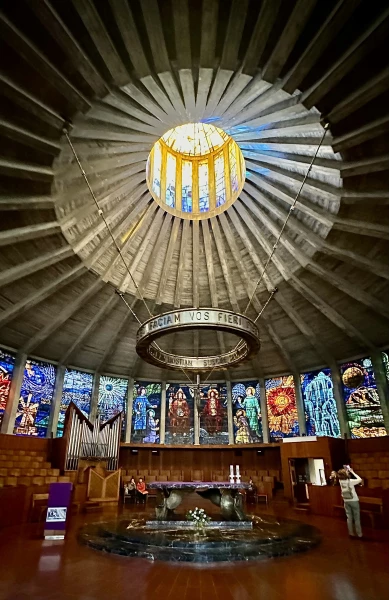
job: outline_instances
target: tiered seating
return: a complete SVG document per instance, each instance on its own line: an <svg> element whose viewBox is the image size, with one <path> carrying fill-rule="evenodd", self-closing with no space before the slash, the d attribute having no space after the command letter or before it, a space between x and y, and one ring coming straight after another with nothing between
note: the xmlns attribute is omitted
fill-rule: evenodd
<svg viewBox="0 0 389 600"><path fill-rule="evenodd" d="M1 450L0 461L0 487L7 486L41 486L56 482L69 482L68 476L60 476L60 470L52 468L51 463L45 460L45 452L21 450L8 450Z"/></svg>

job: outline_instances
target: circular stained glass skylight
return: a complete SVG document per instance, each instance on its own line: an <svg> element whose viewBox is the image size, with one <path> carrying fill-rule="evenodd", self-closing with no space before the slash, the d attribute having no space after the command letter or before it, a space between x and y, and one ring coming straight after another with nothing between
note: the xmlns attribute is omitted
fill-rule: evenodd
<svg viewBox="0 0 389 600"><path fill-rule="evenodd" d="M204 123L190 123L168 130L154 145L147 161L147 184L154 199L164 209L174 215L189 219L200 219L212 217L226 210L238 197L243 187L245 178L245 165L241 151L236 143L227 133L212 125Z"/></svg>

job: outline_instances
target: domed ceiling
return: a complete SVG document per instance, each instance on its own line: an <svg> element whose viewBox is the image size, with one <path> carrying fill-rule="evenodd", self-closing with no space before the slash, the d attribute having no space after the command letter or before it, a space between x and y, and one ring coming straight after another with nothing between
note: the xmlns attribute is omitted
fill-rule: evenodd
<svg viewBox="0 0 389 600"><path fill-rule="evenodd" d="M208 306L244 311L271 254L271 259L247 313L255 318L276 286L278 290L258 322L263 346L256 360L231 371L230 376L273 375L316 367L376 350L389 342L388 263L388 130L389 72L385 48L389 26L389 12L379 3L338 1L226 0L135 0L76 0L61 2L24 0L2 3L0 52L6 59L1 76L0 239L0 344L68 365L120 375L160 378L161 371L142 362L135 353L135 337L139 323L114 290L119 289L140 321L175 307ZM168 212L152 198L146 180L146 163L154 143L169 130L185 123L208 123L226 132L240 146L246 166L246 181L238 198L222 213L199 221ZM171 336L167 345L176 352L202 355L218 352L231 344L227 336L194 333ZM274 254L273 248L315 153L315 160ZM97 201L96 205L68 141L73 147Z"/></svg>

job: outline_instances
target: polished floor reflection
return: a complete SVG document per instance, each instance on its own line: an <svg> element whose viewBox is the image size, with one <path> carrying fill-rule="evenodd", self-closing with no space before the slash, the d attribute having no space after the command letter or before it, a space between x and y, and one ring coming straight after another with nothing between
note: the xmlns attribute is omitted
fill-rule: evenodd
<svg viewBox="0 0 389 600"><path fill-rule="evenodd" d="M388 532L365 529L367 541L353 541L348 538L344 520L297 515L283 505L277 505L267 511L288 518L298 518L319 528L323 535L322 545L307 553L260 562L195 566L107 555L78 544L76 537L79 527L88 522L104 521L116 517L116 512L110 511L103 514L80 515L73 517L66 542L46 542L39 538L39 530L36 524L3 529L0 533L0 600L20 600L30 598L46 600L105 599L132 600L156 599L183 600L250 600L255 599L278 600L301 599L330 600L382 600L388 597L389 582L388 563L389 555ZM125 506L123 517L130 516L140 508ZM145 515L154 513L152 504L144 509ZM267 510L259 506L254 512L264 514Z"/></svg>

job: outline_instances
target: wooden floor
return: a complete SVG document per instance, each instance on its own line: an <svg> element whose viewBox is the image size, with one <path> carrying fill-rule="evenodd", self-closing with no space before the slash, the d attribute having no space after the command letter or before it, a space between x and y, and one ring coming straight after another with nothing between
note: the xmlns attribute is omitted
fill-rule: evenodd
<svg viewBox="0 0 389 600"><path fill-rule="evenodd" d="M76 539L77 530L83 523L115 518L117 512L73 516L66 541L51 542L40 539L37 524L6 528L0 531L0 599L11 600L33 599L56 600L89 600L96 599L141 600L145 599L172 600L248 600L260 598L264 600L330 600L381 600L388 598L389 583L388 562L389 555L388 532L365 529L366 541L349 540L345 522L340 519L311 517L294 513L283 505L268 509L280 516L308 521L321 529L324 539L320 547L305 554L259 562L201 566L156 562L102 554L79 545ZM135 510L153 511L151 504L147 508L125 507L124 514L130 515ZM250 512L265 513L264 506Z"/></svg>

